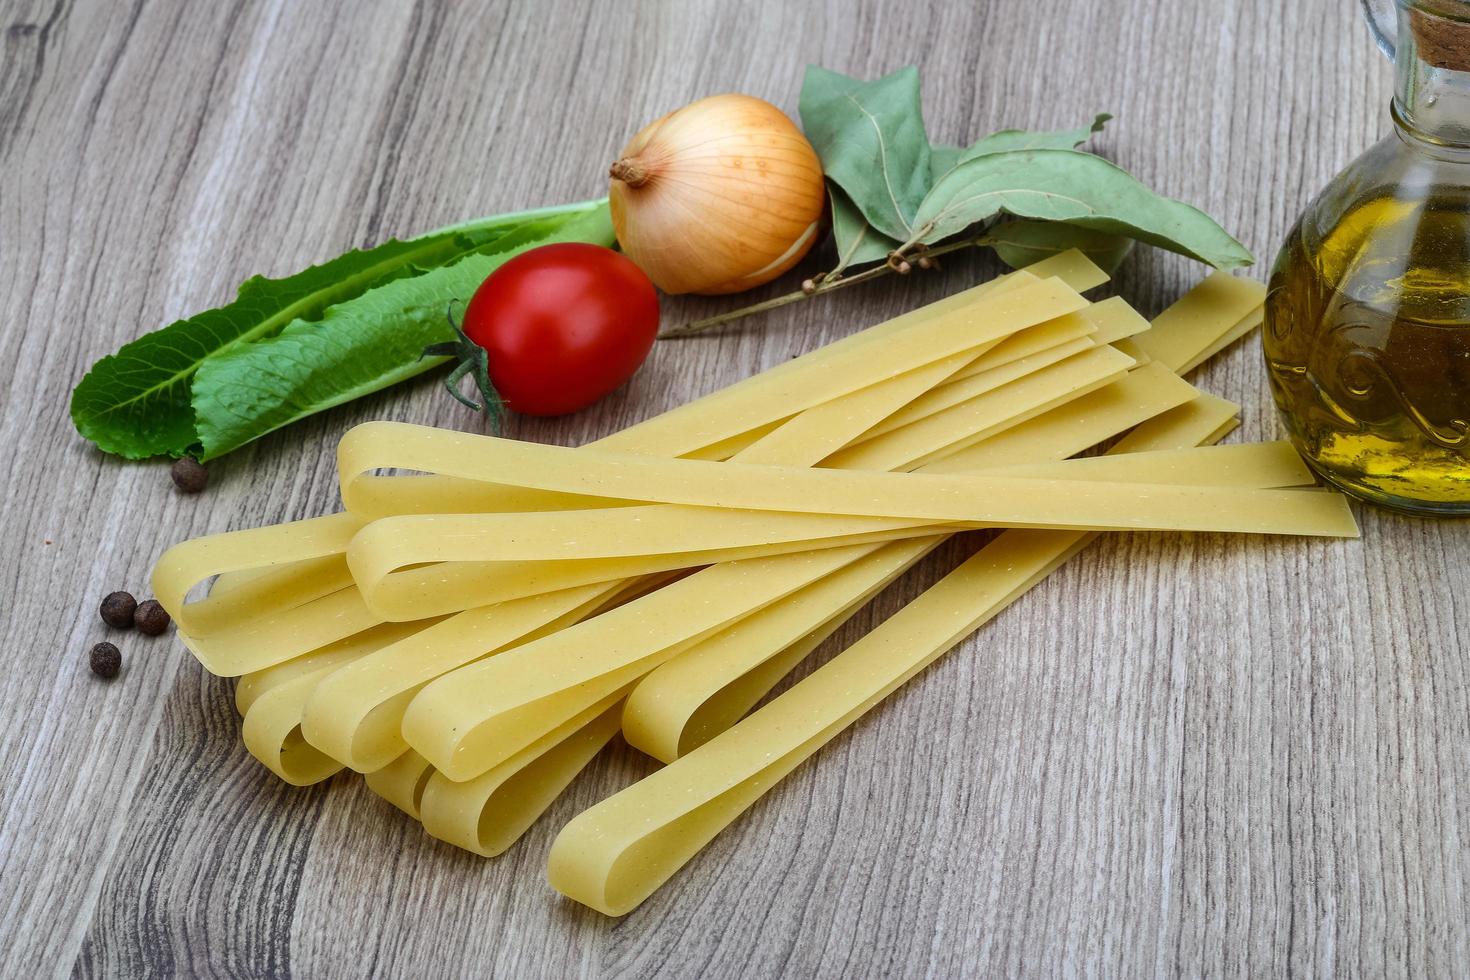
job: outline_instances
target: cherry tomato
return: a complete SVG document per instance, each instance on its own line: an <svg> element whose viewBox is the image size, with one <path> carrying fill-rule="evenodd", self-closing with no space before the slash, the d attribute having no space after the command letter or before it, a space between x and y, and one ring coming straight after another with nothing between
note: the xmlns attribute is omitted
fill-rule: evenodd
<svg viewBox="0 0 1470 980"><path fill-rule="evenodd" d="M644 361L656 338L659 316L658 298L650 280L630 259L610 249L585 243L555 243L530 250L501 265L479 287L465 310L463 329L469 339L487 351L489 378L509 408L521 413L544 416L566 414L590 405L625 382Z"/></svg>

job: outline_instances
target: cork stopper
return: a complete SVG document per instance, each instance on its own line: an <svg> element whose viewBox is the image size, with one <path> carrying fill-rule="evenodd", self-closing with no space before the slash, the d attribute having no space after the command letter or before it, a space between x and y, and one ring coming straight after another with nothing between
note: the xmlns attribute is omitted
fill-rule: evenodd
<svg viewBox="0 0 1470 980"><path fill-rule="evenodd" d="M1441 2L1437 4L1430 3L1412 8L1409 12L1418 57L1433 67L1449 71L1470 72L1470 4L1453 3L1454 13L1444 9L1450 5Z"/></svg>

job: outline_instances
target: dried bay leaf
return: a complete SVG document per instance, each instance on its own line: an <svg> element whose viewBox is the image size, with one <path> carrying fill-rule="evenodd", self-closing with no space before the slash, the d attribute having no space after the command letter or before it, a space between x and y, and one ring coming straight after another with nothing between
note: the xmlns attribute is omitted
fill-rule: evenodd
<svg viewBox="0 0 1470 980"><path fill-rule="evenodd" d="M837 263L829 275L836 275L851 266L859 266L885 260L890 252L901 244L870 226L843 190L829 183L832 219L832 237L837 254Z"/></svg>
<svg viewBox="0 0 1470 980"><path fill-rule="evenodd" d="M1133 239L1074 225L1028 219L1004 222L990 229L986 236L987 242L1011 268L1022 268L1052 256L1076 248L1109 274L1115 271L1135 244Z"/></svg>
<svg viewBox="0 0 1470 980"><path fill-rule="evenodd" d="M1064 149L992 151L959 164L935 185L922 203L915 218L916 230L909 240L931 245L1003 213L1019 217L1061 222L1134 239L1226 269L1250 264L1254 260L1246 249L1203 212L1187 204L1160 196L1118 167L1095 155Z"/></svg>
<svg viewBox="0 0 1470 980"><path fill-rule="evenodd" d="M875 81L864 82L815 66L808 66L799 103L803 129L820 157L828 180L841 188L870 225L885 235L901 241L913 236L915 214L930 185L930 149L922 117L917 70L911 66Z"/></svg>

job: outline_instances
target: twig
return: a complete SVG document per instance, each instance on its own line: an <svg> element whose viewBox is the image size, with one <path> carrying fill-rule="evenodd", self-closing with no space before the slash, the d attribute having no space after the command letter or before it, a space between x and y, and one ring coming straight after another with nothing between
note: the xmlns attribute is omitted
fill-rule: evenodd
<svg viewBox="0 0 1470 980"><path fill-rule="evenodd" d="M828 275L812 281L812 288L778 296L762 302L711 317L670 328L659 333L659 340L687 337L745 317L878 278L896 272L906 275L915 264L922 268L938 265L931 262L926 264L918 259L930 259L967 248L992 244L989 236L983 234L930 248L911 249L907 247L894 251L886 262L850 276ZM912 255L917 261L912 264L907 260Z"/></svg>

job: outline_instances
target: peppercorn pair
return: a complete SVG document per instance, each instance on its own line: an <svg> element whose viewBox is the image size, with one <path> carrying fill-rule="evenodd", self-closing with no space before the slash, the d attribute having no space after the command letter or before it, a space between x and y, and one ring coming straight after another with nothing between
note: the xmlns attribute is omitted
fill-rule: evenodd
<svg viewBox="0 0 1470 980"><path fill-rule="evenodd" d="M140 604L129 592L117 591L107 595L101 603L100 616L106 624L115 628L124 629L134 627L146 635L154 636L162 634L171 622L170 616L156 600L147 600Z"/></svg>

